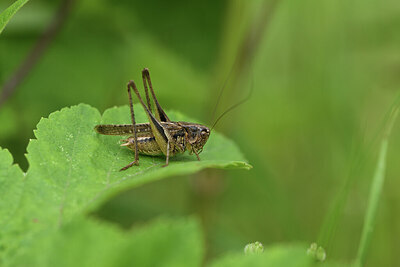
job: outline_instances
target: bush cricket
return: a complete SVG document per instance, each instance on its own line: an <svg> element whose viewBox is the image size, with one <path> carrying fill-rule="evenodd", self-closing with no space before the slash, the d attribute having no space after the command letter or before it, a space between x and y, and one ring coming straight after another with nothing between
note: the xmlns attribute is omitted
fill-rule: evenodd
<svg viewBox="0 0 400 267"><path fill-rule="evenodd" d="M126 125L99 125L95 126L95 131L100 134L107 135L116 135L120 136L127 135L131 135L120 145L127 147L135 152L135 160L119 170L122 171L127 169L134 165L139 165L139 154L149 155L153 156L162 155L166 155L166 163L164 167L169 164L169 158L179 153L183 153L187 150L191 153L196 155L198 160L200 160L199 156L210 135L210 129L204 125L187 122L175 122L170 120L160 105L155 95L150 78L149 70L146 67L142 72L143 83L147 102L147 107L142 99L135 84L132 80L128 82L127 86L132 124ZM133 105L131 89L133 90L146 113L149 123L144 123L136 124ZM155 105L154 115L152 112L148 88L150 88L151 95Z"/></svg>

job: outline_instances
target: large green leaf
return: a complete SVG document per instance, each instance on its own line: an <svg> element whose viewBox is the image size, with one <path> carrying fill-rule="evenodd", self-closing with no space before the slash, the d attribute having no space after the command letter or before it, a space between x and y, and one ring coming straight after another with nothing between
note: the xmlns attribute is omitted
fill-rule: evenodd
<svg viewBox="0 0 400 267"><path fill-rule="evenodd" d="M5 258L12 258L15 253L20 254L30 247L40 232L56 230L76 216L95 208L108 198L122 190L135 187L155 180L175 175L189 174L205 168L241 168L248 169L252 167L246 163L238 148L230 141L217 133L213 132L201 155L202 161L198 162L195 156L184 155L174 158L166 168L161 167L165 161L165 157L140 157L140 166L131 168L123 172L119 172L120 168L133 160L133 152L118 146L120 137L104 136L98 135L93 129L96 124L103 123L129 123L129 107L114 108L107 110L102 117L96 109L83 104L53 113L46 119L42 119L39 123L35 132L36 140L31 140L27 149L27 157L30 165L25 181L21 182L22 173L14 166L15 172L1 177L0 183L8 185L4 190L12 190L20 192L11 196L7 194L1 196L2 208L0 214L6 213L8 206L16 205L13 212L9 214L7 219L0 222L2 246L5 251ZM191 120L176 112L168 112L170 118L178 120ZM135 109L138 122L143 121L145 117L142 110L137 105ZM11 157L5 153L4 158ZM5 164L9 167L9 159Z"/></svg>
<svg viewBox="0 0 400 267"><path fill-rule="evenodd" d="M15 261L17 266L35 266L46 267L57 266L62 267L75 266L109 266L200 266L203 255L203 245L198 223L192 219L171 220L163 219L159 220L134 231L124 232L112 225L82 218L78 219L61 227L56 233L49 233L38 238L30 251Z"/></svg>
<svg viewBox="0 0 400 267"><path fill-rule="evenodd" d="M1 13L0 14L0 34L4 29L5 27L18 10L29 1L27 0L18 0L4 11Z"/></svg>

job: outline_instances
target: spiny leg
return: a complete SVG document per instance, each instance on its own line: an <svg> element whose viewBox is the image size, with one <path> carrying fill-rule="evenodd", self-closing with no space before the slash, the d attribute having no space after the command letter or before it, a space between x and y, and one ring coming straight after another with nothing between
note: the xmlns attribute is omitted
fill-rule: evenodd
<svg viewBox="0 0 400 267"><path fill-rule="evenodd" d="M137 138L136 125L134 113L132 97L130 88L134 86L134 85L133 81L130 81L127 85L129 100L130 104L130 108L132 124L133 132L134 136L135 148L135 160L119 170L122 171L127 169L134 165L139 165L139 156L138 151Z"/></svg>
<svg viewBox="0 0 400 267"><path fill-rule="evenodd" d="M142 72L142 76L146 94L147 102L148 100L149 110L150 108L149 99L148 94L146 82L147 82L150 88L151 93L153 97L154 102L156 106L155 113L157 119L162 122L170 122L170 120L160 105L155 95L152 85L148 68L144 68Z"/></svg>
<svg viewBox="0 0 400 267"><path fill-rule="evenodd" d="M198 152L197 153L196 149L192 148L192 150L195 154L197 157L198 161L200 161L200 158Z"/></svg>

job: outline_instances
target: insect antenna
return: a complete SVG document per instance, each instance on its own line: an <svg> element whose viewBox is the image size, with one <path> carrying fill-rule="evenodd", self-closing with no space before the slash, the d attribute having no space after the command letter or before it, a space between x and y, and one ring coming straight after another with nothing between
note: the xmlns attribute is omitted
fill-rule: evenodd
<svg viewBox="0 0 400 267"><path fill-rule="evenodd" d="M248 94L245 98L238 102L234 104L224 111L216 120L212 126L210 130L210 133L216 125L224 115L225 115L232 110L236 108L242 104L249 100L252 94L253 90L254 81L252 80L251 86Z"/></svg>
<svg viewBox="0 0 400 267"><path fill-rule="evenodd" d="M220 91L218 98L212 113L212 117L214 117L215 114L219 103L222 95L231 76L234 70L235 66L235 64L234 64L231 69L228 75L228 76L224 82L221 90Z"/></svg>

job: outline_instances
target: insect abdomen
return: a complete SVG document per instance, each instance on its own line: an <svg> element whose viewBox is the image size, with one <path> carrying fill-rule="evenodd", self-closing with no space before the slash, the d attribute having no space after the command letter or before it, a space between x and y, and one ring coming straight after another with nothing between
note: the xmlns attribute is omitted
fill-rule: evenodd
<svg viewBox="0 0 400 267"><path fill-rule="evenodd" d="M155 156L159 155L163 155L163 153L158 144L154 136L152 134L151 136L147 136L137 137L138 145L138 152L141 154ZM175 142L177 145L181 145L183 151L182 151L176 147L172 148L172 150L170 150L170 155L172 156L178 153L180 153L184 152L185 148L184 141L182 140L184 139L179 136L174 136ZM122 140L126 142L120 146L127 146L130 150L134 151L135 150L135 146L134 137L132 136L125 140Z"/></svg>
<svg viewBox="0 0 400 267"><path fill-rule="evenodd" d="M138 151L140 154L156 156L157 155L161 155L163 154L156 141L154 137L155 136L148 136L146 137L139 137L137 138L138 144ZM129 138L125 140L123 140L127 142L121 145L122 146L126 146L131 150L135 151L135 146L134 137L129 137Z"/></svg>

